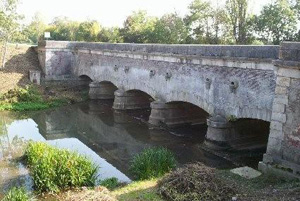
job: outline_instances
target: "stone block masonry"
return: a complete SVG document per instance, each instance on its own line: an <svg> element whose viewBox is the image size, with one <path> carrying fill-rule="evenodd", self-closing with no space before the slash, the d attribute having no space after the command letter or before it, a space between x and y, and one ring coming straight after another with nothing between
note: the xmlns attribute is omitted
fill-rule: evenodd
<svg viewBox="0 0 300 201"><path fill-rule="evenodd" d="M264 171L271 171L288 176L300 178L300 43L294 43L284 42L281 47L279 60L275 60L274 64L277 68L275 72L277 76L276 81L275 95L273 103L271 123L268 147L267 152L264 156L263 162L259 163L259 168Z"/></svg>
<svg viewBox="0 0 300 201"><path fill-rule="evenodd" d="M291 43L285 42L280 46L228 46L206 45L171 45L149 44L114 44L52 41L43 41L38 48L39 58L46 80L55 80L78 79L83 76L87 76L92 80L90 94L91 99L114 99L114 109L121 110L151 108L150 122L157 124L162 123L173 125L198 121L207 122L198 115L194 115L194 119L189 118L186 112L188 110L179 104L184 103L189 103L202 109L201 116L206 118L209 114L207 139L210 143L221 144L226 147L242 138L249 139L241 135L230 120L249 119L270 122L270 132L267 152L264 157L264 161L260 163L260 169L265 171L278 170L283 170L293 176L299 176L300 168L300 130L300 110L299 83L300 78L299 63L299 43Z"/></svg>

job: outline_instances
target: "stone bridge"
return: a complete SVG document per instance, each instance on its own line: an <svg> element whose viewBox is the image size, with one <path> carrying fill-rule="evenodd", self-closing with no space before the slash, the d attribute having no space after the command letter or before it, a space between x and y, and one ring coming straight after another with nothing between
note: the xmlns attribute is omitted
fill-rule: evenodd
<svg viewBox="0 0 300 201"><path fill-rule="evenodd" d="M275 171L287 175L300 177L300 43L285 42L278 46L222 46L200 45L116 44L45 41L39 44L38 53L45 80L90 80L90 99L114 99L113 107L116 111L151 108L149 123L156 125L164 124L168 126L175 126L184 124L207 123L206 145L212 148L228 148L261 138L260 133L267 132L268 136L267 152L259 166L262 171Z"/></svg>

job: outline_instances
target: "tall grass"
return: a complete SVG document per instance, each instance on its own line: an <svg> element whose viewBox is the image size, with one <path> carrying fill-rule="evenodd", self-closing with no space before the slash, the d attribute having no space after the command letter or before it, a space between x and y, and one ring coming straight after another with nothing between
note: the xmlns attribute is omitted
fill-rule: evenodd
<svg viewBox="0 0 300 201"><path fill-rule="evenodd" d="M29 196L24 188L19 188L13 187L13 188L9 190L9 191L2 200L3 201L27 201L31 200Z"/></svg>
<svg viewBox="0 0 300 201"><path fill-rule="evenodd" d="M164 148L148 148L139 154L135 156L131 162L130 168L130 172L134 175L135 179L140 180L155 178L163 176L165 173L169 172L176 167L176 160L172 152Z"/></svg>
<svg viewBox="0 0 300 201"><path fill-rule="evenodd" d="M61 189L64 189L70 187L93 186L96 184L98 167L94 164L87 158L78 154L78 153L63 149L59 149L49 145L45 143L37 142L30 142L25 152L25 157L29 167L31 175L32 175L35 189L39 192L43 192L48 191L53 192L57 192Z"/></svg>

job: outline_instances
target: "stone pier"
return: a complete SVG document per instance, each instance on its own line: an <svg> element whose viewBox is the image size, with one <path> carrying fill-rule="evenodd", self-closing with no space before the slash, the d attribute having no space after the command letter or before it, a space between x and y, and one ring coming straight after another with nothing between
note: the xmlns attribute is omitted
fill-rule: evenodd
<svg viewBox="0 0 300 201"><path fill-rule="evenodd" d="M118 89L120 90L115 91L114 95L115 95L114 103L113 105L113 109L118 110L128 110L145 109L149 109L150 107L150 102L152 101L151 97L148 96L139 91L131 91L125 92L124 90Z"/></svg>
<svg viewBox="0 0 300 201"><path fill-rule="evenodd" d="M200 123L205 124L207 114L194 106L180 102L172 103L167 103L160 101L155 101L151 103L151 114L149 118L149 123L155 125L159 125L164 124L170 127L178 126L186 124L198 124Z"/></svg>
<svg viewBox="0 0 300 201"><path fill-rule="evenodd" d="M90 89L89 90L89 98L93 100L105 100L114 99L114 92L118 89L112 83L108 82L93 82L89 84Z"/></svg>

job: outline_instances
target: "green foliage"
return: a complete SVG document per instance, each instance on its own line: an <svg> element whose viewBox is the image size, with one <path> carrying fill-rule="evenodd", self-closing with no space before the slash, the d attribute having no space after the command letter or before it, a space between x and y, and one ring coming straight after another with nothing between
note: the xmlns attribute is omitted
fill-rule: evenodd
<svg viewBox="0 0 300 201"><path fill-rule="evenodd" d="M292 40L296 36L297 28L297 10L293 9L293 7L288 0L277 0L265 6L264 6L262 11L260 15L255 17L255 28L258 33L263 40L270 41L274 44L278 44L284 40Z"/></svg>
<svg viewBox="0 0 300 201"><path fill-rule="evenodd" d="M136 12L133 12L133 14L127 17L127 18L124 23L124 27L121 31L122 34L125 42L132 43L145 43L149 42L150 35L151 35L154 30L154 27L157 20L157 18L152 17L148 16L146 11L140 11Z"/></svg>
<svg viewBox="0 0 300 201"><path fill-rule="evenodd" d="M9 191L2 200L3 201L27 201L31 200L29 196L24 188L19 188L13 187L13 188L9 190Z"/></svg>
<svg viewBox="0 0 300 201"><path fill-rule="evenodd" d="M137 180L143 180L147 179L160 177L169 172L174 168L176 167L176 160L172 152L164 148L148 148L139 154L135 156L131 162L130 171L134 176Z"/></svg>
<svg viewBox="0 0 300 201"><path fill-rule="evenodd" d="M28 102L40 102L42 101L42 97L38 90L32 86L27 86L24 88L17 88L10 90L2 95L0 95L0 101L8 103Z"/></svg>
<svg viewBox="0 0 300 201"><path fill-rule="evenodd" d="M100 184L100 185L105 187L109 189L110 190L112 190L116 188L120 185L117 178L113 177L111 178L109 178L101 181Z"/></svg>
<svg viewBox="0 0 300 201"><path fill-rule="evenodd" d="M69 151L64 149L59 149L41 142L31 142L26 149L25 153L25 157L27 162L30 169L31 174L33 178L34 186L38 192L43 192L48 191L53 192L57 192L61 189L69 187L93 186L96 184L98 167L94 164L87 158L78 154L78 153Z"/></svg>
<svg viewBox="0 0 300 201"><path fill-rule="evenodd" d="M153 43L157 43L176 44L185 43L186 39L188 35L188 30L182 18L176 13L171 13L173 14L167 14L163 16L155 23L154 30L149 40L149 41Z"/></svg>
<svg viewBox="0 0 300 201"><path fill-rule="evenodd" d="M16 88L11 90L1 95L0 93L0 111L7 110L18 111L39 110L45 109L53 107L57 107L63 105L67 103L67 100L61 99L54 99L45 101L42 96L38 89L31 85L32 86L27 86L24 88Z"/></svg>

